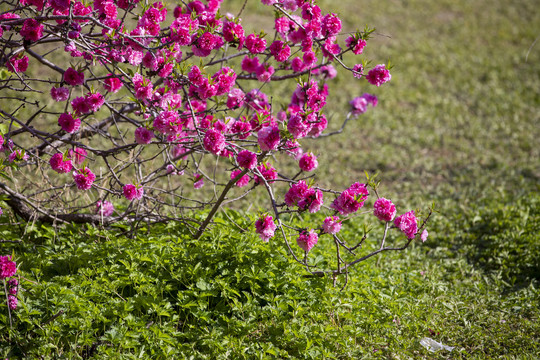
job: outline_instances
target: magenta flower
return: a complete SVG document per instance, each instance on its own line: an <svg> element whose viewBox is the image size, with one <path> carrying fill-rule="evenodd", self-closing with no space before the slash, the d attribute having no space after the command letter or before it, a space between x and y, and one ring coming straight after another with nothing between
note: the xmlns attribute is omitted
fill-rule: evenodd
<svg viewBox="0 0 540 360"><path fill-rule="evenodd" d="M10 294L9 296L8 294L8 303L10 310L15 310L18 304L18 300L16 296Z"/></svg>
<svg viewBox="0 0 540 360"><path fill-rule="evenodd" d="M349 36L345 41L347 47L352 49L353 53L357 55L362 54L363 50L366 45L366 41L356 36Z"/></svg>
<svg viewBox="0 0 540 360"><path fill-rule="evenodd" d="M12 278L7 282L8 290L11 295L16 295L18 292L18 287L19 283L17 279L16 278Z"/></svg>
<svg viewBox="0 0 540 360"><path fill-rule="evenodd" d="M262 151L268 151L276 149L280 141L280 133L279 129L277 125L272 125L270 126L264 127L257 133L259 145Z"/></svg>
<svg viewBox="0 0 540 360"><path fill-rule="evenodd" d="M17 271L16 264L15 262L11 260L11 256L9 255L5 255L7 256L0 256L0 279L5 279L14 275L15 275L16 271Z"/></svg>
<svg viewBox="0 0 540 360"><path fill-rule="evenodd" d="M234 88L229 91L226 104L229 109L235 109L244 105L244 99L245 95L243 91L237 88Z"/></svg>
<svg viewBox="0 0 540 360"><path fill-rule="evenodd" d="M154 133L148 129L144 127L140 127L135 130L135 141L139 144L149 144L152 140L154 136Z"/></svg>
<svg viewBox="0 0 540 360"><path fill-rule="evenodd" d="M309 252L317 243L318 241L318 237L317 232L316 234L312 228L309 232L305 230L301 232L298 238L297 239L297 243L300 248L302 248L305 252Z"/></svg>
<svg viewBox="0 0 540 360"><path fill-rule="evenodd" d="M214 154L218 154L224 149L226 145L224 136L221 132L214 129L209 129L206 133L203 141L203 145L206 150Z"/></svg>
<svg viewBox="0 0 540 360"><path fill-rule="evenodd" d="M264 242L268 242L270 238L274 237L276 226L273 220L272 216L266 216L262 215L264 216L260 218L255 222L256 232Z"/></svg>
<svg viewBox="0 0 540 360"><path fill-rule="evenodd" d="M323 231L328 234L334 234L338 233L341 229L342 225L338 216L334 216L330 217L327 217L323 222Z"/></svg>
<svg viewBox="0 0 540 360"><path fill-rule="evenodd" d="M406 235L408 239L414 238L417 232L417 220L414 211L410 211L406 213L395 218L394 225L399 229ZM427 239L427 233L426 236Z"/></svg>
<svg viewBox="0 0 540 360"><path fill-rule="evenodd" d="M80 165L86 159L87 153L85 149L76 147L74 149L70 149L68 153L69 154L69 158L72 159L75 164Z"/></svg>
<svg viewBox="0 0 540 360"><path fill-rule="evenodd" d="M304 180L300 180L295 184L293 184L285 195L285 202L287 206L291 207L297 205L300 200L304 199L309 187Z"/></svg>
<svg viewBox="0 0 540 360"><path fill-rule="evenodd" d="M341 193L334 201L331 205L331 208L337 211L342 215L347 215L356 212L359 208L363 206L365 200L369 194L365 184L361 184L357 182L353 184L346 190Z"/></svg>
<svg viewBox="0 0 540 360"><path fill-rule="evenodd" d="M362 75L363 75L363 71L364 69L362 64L355 64L353 68L353 76L356 78L361 79Z"/></svg>
<svg viewBox="0 0 540 360"><path fill-rule="evenodd" d="M258 166L257 165L257 170L261 173L264 179L269 183L273 183L273 181L271 181L276 179L278 175L276 170L271 164L265 163ZM254 178L254 182L256 186L260 184L264 182L263 181L257 174Z"/></svg>
<svg viewBox="0 0 540 360"><path fill-rule="evenodd" d="M318 166L318 163L317 158L312 152L303 154L299 161L299 166L301 170L308 172L315 170Z"/></svg>
<svg viewBox="0 0 540 360"><path fill-rule="evenodd" d="M101 216L106 217L110 216L113 214L114 210L114 206L111 202L107 201L103 201L99 200L96 204L96 213Z"/></svg>
<svg viewBox="0 0 540 360"><path fill-rule="evenodd" d="M144 190L142 186L137 186L133 184L125 184L123 188L123 193L126 199L130 200L131 201L135 199L139 200L143 197L144 191Z"/></svg>
<svg viewBox="0 0 540 360"><path fill-rule="evenodd" d="M75 86L79 85L83 85L85 77L83 72L79 72L74 69L70 67L65 71L64 76L64 82L65 82L69 85Z"/></svg>
<svg viewBox="0 0 540 360"><path fill-rule="evenodd" d="M245 42L245 46L252 54L256 54L261 53L266 49L266 40L254 34L251 34L246 37Z"/></svg>
<svg viewBox="0 0 540 360"><path fill-rule="evenodd" d="M16 163L23 161L27 161L29 159L29 155L24 152L26 151L18 149L14 151L8 156L8 161L11 163L15 162Z"/></svg>
<svg viewBox="0 0 540 360"><path fill-rule="evenodd" d="M26 71L28 67L29 61L27 56L25 55L17 55L12 57L11 57L7 63L6 64L7 69L12 72L14 72L21 73Z"/></svg>
<svg viewBox="0 0 540 360"><path fill-rule="evenodd" d="M53 155L49 161L51 168L55 171L59 173L67 173L71 171L72 169L72 164L71 160L67 159L68 160L64 160L64 157L62 153L57 153Z"/></svg>
<svg viewBox="0 0 540 360"><path fill-rule="evenodd" d="M73 177L78 189L83 190L87 190L91 188L93 183L94 182L96 177L95 174L88 168L84 167L74 172L73 173Z"/></svg>
<svg viewBox="0 0 540 360"><path fill-rule="evenodd" d="M204 179L202 175L197 173L195 173L194 176L194 187L195 189L199 189L203 187L204 185Z"/></svg>
<svg viewBox="0 0 540 360"><path fill-rule="evenodd" d="M242 168L249 169L254 169L257 165L257 155L254 153L248 150L243 150L238 153L237 158L238 165Z"/></svg>
<svg viewBox="0 0 540 360"><path fill-rule="evenodd" d="M106 78L104 81L104 86L105 90L112 93L116 93L117 92L122 88L123 84L121 80L119 78L115 77L111 74L108 75L111 77Z"/></svg>
<svg viewBox="0 0 540 360"><path fill-rule="evenodd" d="M69 88L65 87L52 87L50 92L53 99L58 102L62 101L66 101L69 97Z"/></svg>
<svg viewBox="0 0 540 360"><path fill-rule="evenodd" d="M35 19L30 18L24 21L20 34L25 40L32 42L39 40L43 35L43 30L44 26Z"/></svg>
<svg viewBox="0 0 540 360"><path fill-rule="evenodd" d="M64 114L61 114L58 120L58 124L60 125L63 130L69 133L72 133L78 130L80 127L81 122L79 118L73 118L72 114L66 113L62 113Z"/></svg>
<svg viewBox="0 0 540 360"><path fill-rule="evenodd" d="M379 64L374 68L369 71L367 76L366 77L367 80L370 84L375 85L378 87L383 84L391 80L391 75L389 71L384 64Z"/></svg>
<svg viewBox="0 0 540 360"><path fill-rule="evenodd" d="M238 187L243 187L249 184L250 179L249 175L246 174L240 178L236 183L235 185ZM233 179L235 178L243 171L238 169L233 171L232 170L231 177L229 178Z"/></svg>
<svg viewBox="0 0 540 360"><path fill-rule="evenodd" d="M384 221L392 221L396 214L396 210L395 206L391 201L384 198L380 198L375 201L374 206L374 214L379 220Z"/></svg>
<svg viewBox="0 0 540 360"><path fill-rule="evenodd" d="M422 242L425 242L426 241L428 237L428 232L426 228L421 234L420 239L421 237Z"/></svg>

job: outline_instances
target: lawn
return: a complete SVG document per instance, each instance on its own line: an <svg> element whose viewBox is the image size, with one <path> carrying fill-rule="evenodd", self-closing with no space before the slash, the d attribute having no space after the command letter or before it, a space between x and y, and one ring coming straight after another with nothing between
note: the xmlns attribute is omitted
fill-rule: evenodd
<svg viewBox="0 0 540 360"><path fill-rule="evenodd" d="M380 172L382 196L394 199L400 211L435 204L436 211L429 224L429 241L415 243L403 252L386 253L357 265L351 270L346 288L342 277L334 287L331 279L309 277L304 268L289 258L279 237L263 244L253 231L256 209L221 212L211 230L197 242L178 224L143 226L134 234L122 223L104 231L88 226L51 227L39 224L8 225L9 216L2 216L1 239L13 242L0 242L0 254L15 253L21 277L20 305L14 314L12 329L5 312L0 313L0 355L6 358L125 359L221 359L286 358L312 359L405 358L536 358L540 352L540 140L540 41L540 15L535 1L436 1L351 0L336 2L321 1L321 8L337 12L344 21L344 32L369 24L377 29L365 52L373 64L392 62L392 81L378 88L342 77L330 83L332 127L338 129L350 98L372 91L379 97L379 106L355 120L343 134L307 143L309 149L321 156L316 183L341 189L364 179L364 171ZM264 26L271 26L258 1L248 1L243 21L256 20ZM352 242L361 235L365 218L358 218L344 226L343 237ZM311 256L323 265L334 252L333 243L320 241ZM455 348L432 353L419 344L425 336ZM249 231L238 233L230 219ZM364 252L377 246L367 241ZM375 226L374 236L382 230Z"/></svg>

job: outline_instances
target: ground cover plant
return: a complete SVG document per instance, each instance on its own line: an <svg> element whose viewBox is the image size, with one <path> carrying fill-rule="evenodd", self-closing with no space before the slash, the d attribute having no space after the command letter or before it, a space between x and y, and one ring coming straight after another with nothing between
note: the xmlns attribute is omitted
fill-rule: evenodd
<svg viewBox="0 0 540 360"><path fill-rule="evenodd" d="M400 4L365 1L363 8L380 35L373 37L380 58L396 58L392 81L379 95L380 105L347 130L363 140L347 144L329 139L327 144L312 146L328 146L350 164L349 172L360 180L364 170L382 169L383 189L403 207L414 206L419 199L436 202L438 211L431 219L429 240L422 246L413 245L410 251L368 261L355 269L346 289L340 293L329 278L306 278L305 268L286 257L286 251L273 241L263 245L250 228L257 214L229 212L217 216L224 227L214 227L203 242L195 242L177 225L141 226L133 241L125 227L102 231L84 226L51 227L37 223L2 228L2 239L22 243L2 242L2 254L14 254L19 267L19 303L11 329L8 317L2 317L1 350L6 357L85 358L153 357L158 358L261 358L270 357L319 358L534 358L538 352L538 302L538 145L538 51L533 45L538 32L534 2L525 1L511 5L501 2L433 2L415 1ZM340 167L321 163L318 180L323 187L329 173L336 184L346 187L348 179L339 175ZM426 336L456 348L451 352L432 354L418 344ZM343 27L354 26L355 3L343 3ZM321 240L312 253L313 259L336 252L332 243ZM352 238L363 231L362 223L352 222L342 234ZM337 80L336 87L352 93L355 85ZM235 227L230 218L249 231L239 235L228 230ZM343 99L336 112L348 102ZM374 143L383 145L372 151Z"/></svg>

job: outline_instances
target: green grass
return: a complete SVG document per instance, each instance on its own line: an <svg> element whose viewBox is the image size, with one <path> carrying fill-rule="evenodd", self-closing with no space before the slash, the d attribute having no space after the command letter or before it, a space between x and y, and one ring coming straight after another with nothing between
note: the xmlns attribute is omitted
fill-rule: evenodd
<svg viewBox="0 0 540 360"><path fill-rule="evenodd" d="M0 355L12 358L115 358L190 358L264 358L268 357L313 359L326 358L448 358L449 353L431 354L420 346L419 340L427 336L455 348L451 358L479 358L524 355L528 357L538 353L538 321L540 293L537 288L539 258L536 238L540 221L539 195L501 206L495 200L471 210L477 216L464 219L462 213L436 218L431 229L434 236L425 244L416 244L405 252L389 253L377 260L371 259L352 269L346 290L339 291L344 279L340 278L335 288L329 278L306 278L306 270L289 258L279 240L263 243L251 232L239 235L225 218L200 241L195 241L178 225L141 227L133 239L119 234L122 226L113 231L67 227L56 233L47 228L36 226L27 230L22 243L12 247L18 257L20 274L34 283L22 279L21 305L14 315L14 328L10 329L6 316L0 317ZM310 260L322 254L332 254L333 243L322 236ZM241 226L248 227L253 218L247 214L229 212ZM361 229L353 223L344 230L344 236L351 240ZM2 236L16 238L13 231L3 229ZM526 221L519 215L528 212ZM368 241L366 248L376 245Z"/></svg>
<svg viewBox="0 0 540 360"><path fill-rule="evenodd" d="M140 229L133 240L118 234L122 229L108 232L76 227L54 229L35 226L1 229L3 239L23 239L22 244L0 243L0 254L14 252L24 278L21 304L14 316L14 330L9 329L4 305L0 306L0 355L11 358L83 358L93 354L94 358L203 358L477 358L535 358L540 351L539 303L540 163L540 44L533 41L540 35L540 14L534 1L364 1L321 2L324 10L334 9L344 20L345 31L367 24L377 28L377 34L368 45L365 58L376 64L392 60L392 82L375 89L364 82L341 79L331 82L328 114L333 116L332 127L337 128L349 100L367 91L379 95L379 106L351 123L346 134L307 144L306 148L320 154L319 185L343 188L364 177L364 170L382 173L382 195L394 199L401 211L434 202L438 210L429 225L430 239L424 244L417 243L406 251L370 259L354 268L345 291L333 287L330 279L305 278L306 271L287 257L279 238L263 245L252 232L253 213L231 213L249 232L232 235L233 225L224 217L201 242L192 241L176 224ZM425 336L457 348L452 352L429 353L418 343ZM312 254L332 257L333 245L322 238ZM343 236L351 241L359 236L361 220L346 225ZM254 19L255 2L248 2L244 22ZM262 24L272 24L258 11L255 19Z"/></svg>

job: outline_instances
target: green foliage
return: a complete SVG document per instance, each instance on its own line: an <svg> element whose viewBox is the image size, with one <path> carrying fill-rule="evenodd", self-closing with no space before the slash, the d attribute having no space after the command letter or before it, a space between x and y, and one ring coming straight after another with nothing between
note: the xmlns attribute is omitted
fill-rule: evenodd
<svg viewBox="0 0 540 360"><path fill-rule="evenodd" d="M474 254L474 248L463 241L463 234L475 234L459 222L462 212L438 217L430 229L433 235L426 244L359 264L350 274L347 288L341 293L329 278L306 277L306 270L291 260L277 239L264 244L251 230L239 235L229 217L242 227L249 227L253 219L245 214L227 211L228 217L221 215L213 229L198 242L179 224L143 226L130 238L122 234L125 227L107 231L89 227L71 226L55 229L37 224L27 228L25 235L19 236L5 228L1 230L4 237L13 239L22 238L23 243L3 245L2 253L15 252L21 278L20 305L13 315L14 327L10 330L5 304L0 307L0 356L15 358L97 358L209 359L296 358L300 359L381 357L434 357L418 344L426 336L456 347L452 357L464 358L539 352L537 337L540 298L534 273L519 269L520 259L538 260L534 234L538 221L538 196L532 196L498 209L486 205L485 210L475 211L493 227L491 255L504 263L499 267L489 267L463 254ZM520 236L520 258L507 256L505 252L513 229L522 228L524 217L515 215L527 212L532 227ZM331 253L333 246L331 240L322 237L313 255ZM362 231L362 224L354 222L345 227L343 236L350 239ZM512 274L520 274L520 287L508 291ZM497 235L499 230L492 224L502 224L504 237ZM345 278L338 278L338 285L342 285ZM473 227L479 219L470 219Z"/></svg>

